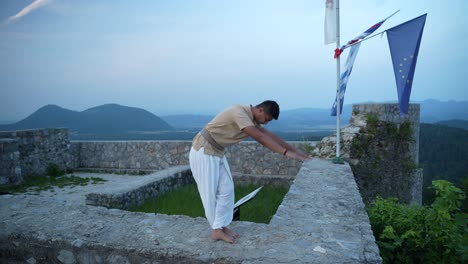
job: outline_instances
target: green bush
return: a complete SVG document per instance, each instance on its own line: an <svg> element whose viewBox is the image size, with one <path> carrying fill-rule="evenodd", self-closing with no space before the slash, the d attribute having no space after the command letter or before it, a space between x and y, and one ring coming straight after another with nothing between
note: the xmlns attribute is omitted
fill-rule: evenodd
<svg viewBox="0 0 468 264"><path fill-rule="evenodd" d="M57 164L50 163L52 164L49 164L46 170L47 171L47 175L52 177L56 177L61 176L65 174L65 172L61 170Z"/></svg>
<svg viewBox="0 0 468 264"><path fill-rule="evenodd" d="M460 209L464 198L464 193L450 182L444 180L432 181L432 187L435 191L436 198L431 206L423 206L400 204L395 198L386 199L378 198L369 209L369 217L384 263L462 263L468 260L468 221L467 214L462 213Z"/></svg>

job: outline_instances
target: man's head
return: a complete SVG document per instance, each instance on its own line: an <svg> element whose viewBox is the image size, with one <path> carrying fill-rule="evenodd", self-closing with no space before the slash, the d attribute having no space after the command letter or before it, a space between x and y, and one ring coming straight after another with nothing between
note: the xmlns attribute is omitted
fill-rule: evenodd
<svg viewBox="0 0 468 264"><path fill-rule="evenodd" d="M275 101L267 100L263 102L255 106L255 107L258 111L256 118L257 121L261 121L259 122L265 124L267 123L273 119L277 120L279 116L280 110L279 111L279 106Z"/></svg>

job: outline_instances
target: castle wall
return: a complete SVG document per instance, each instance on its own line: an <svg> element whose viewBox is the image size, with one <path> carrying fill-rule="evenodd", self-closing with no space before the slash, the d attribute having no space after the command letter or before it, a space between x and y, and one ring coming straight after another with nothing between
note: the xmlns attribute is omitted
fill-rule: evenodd
<svg viewBox="0 0 468 264"><path fill-rule="evenodd" d="M191 145L191 141L69 141L68 136L68 130L64 128L56 129L41 129L6 132L0 132L0 184L16 184L22 182L23 178L29 175L44 175L47 171L47 167L51 164L57 164L61 170L91 170L108 172L137 173L156 171L179 165L188 165L188 155ZM282 175L295 176L299 170L302 162L290 160L281 155L272 152L256 142L242 142L227 149L226 154L233 175ZM290 142L298 148L304 148L306 142Z"/></svg>
<svg viewBox="0 0 468 264"><path fill-rule="evenodd" d="M400 202L422 204L422 183L423 177L422 170L419 166L419 124L420 108L419 104L410 104L408 115L400 115L398 104L355 104L353 108L352 116L349 125L341 130L341 157L350 163L352 169L365 203L369 204L378 196L385 198L392 197L398 198ZM323 139L318 145L317 152L320 157L331 158L335 156L336 135L332 135Z"/></svg>
<svg viewBox="0 0 468 264"><path fill-rule="evenodd" d="M77 157L77 168L82 169L94 169L111 171L132 172L152 171L164 169L174 166L183 165L188 165L188 155L191 145L191 141L76 141L71 143L73 156ZM230 147L226 151L226 155L232 174L243 175L296 175L300 168L302 162L288 159L281 155L272 152L256 142L245 141ZM306 143L298 142L290 142L298 148L304 148Z"/></svg>
<svg viewBox="0 0 468 264"><path fill-rule="evenodd" d="M2 138L0 141L0 184L14 184L22 181L21 167L20 162L20 157L18 147L18 139L14 138Z"/></svg>
<svg viewBox="0 0 468 264"><path fill-rule="evenodd" d="M364 120L371 114L378 118L374 128L369 124L365 127L372 128L363 131L356 139L360 141L361 147L355 141L351 145L350 158L358 161L351 164L357 182L361 189L363 199L368 203L378 196L385 198L390 197L397 197L401 202L422 204L422 169L418 169L419 157L419 119L420 109L418 104L411 104L407 115L400 115L398 104L359 104L353 106L352 124L357 122L353 119ZM405 128L410 133L406 136ZM371 129L375 131L373 136Z"/></svg>
<svg viewBox="0 0 468 264"><path fill-rule="evenodd" d="M31 175L41 175L45 173L49 164L54 164L58 165L60 169L65 170L75 168L75 160L70 151L70 142L68 138L68 130L64 128L49 128L45 129L25 130L9 132L0 132L0 184L16 184L21 182L24 177Z"/></svg>
<svg viewBox="0 0 468 264"><path fill-rule="evenodd" d="M126 206L126 201L136 202L153 189L161 190L171 182L177 185L183 178L190 179L188 166L173 167L144 176L81 173L81 176L105 177L106 182L96 185L78 186L74 188L57 188L53 193L46 191L38 195L0 195L0 263L226 263L248 263L252 264L271 263L318 263L322 264L355 263L378 264L382 263L368 217L349 164L338 166L324 159L314 159L303 163L281 204L268 224L234 220L229 226L243 236L233 245L212 241L209 237L211 230L205 218L154 213L131 212L118 209Z"/></svg>
<svg viewBox="0 0 468 264"><path fill-rule="evenodd" d="M411 104L408 115L400 116L397 104L360 104L353 106L353 113L349 125L341 130L341 151L343 159L349 161L365 203L369 204L378 196L399 198L402 202L422 204L422 170L418 168L419 136L419 105ZM188 165L188 153L192 144L188 141L69 141L67 129L43 129L8 132L0 132L0 184L20 183L25 176L34 174L39 175L45 174L49 164L56 164L62 169L109 171L126 173L164 170L173 166ZM256 142L244 141L227 149L226 154L231 170L235 176L246 175L279 175L295 177L303 162L288 159L281 155L272 152ZM319 142L288 142L301 149L318 144L315 153L322 158L333 158L335 153L336 136L332 135ZM402 134L409 123L410 136ZM374 119L369 125L369 114L374 115Z"/></svg>

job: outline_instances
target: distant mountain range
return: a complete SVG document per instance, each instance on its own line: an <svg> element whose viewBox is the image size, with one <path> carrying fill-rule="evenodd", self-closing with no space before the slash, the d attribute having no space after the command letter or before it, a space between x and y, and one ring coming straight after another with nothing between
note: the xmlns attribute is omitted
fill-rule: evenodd
<svg viewBox="0 0 468 264"><path fill-rule="evenodd" d="M186 114L183 114L179 115L172 115L162 116L160 117L173 127L179 129L186 130L195 129L199 129L203 127L210 121L214 118L214 115L204 115Z"/></svg>
<svg viewBox="0 0 468 264"><path fill-rule="evenodd" d="M330 109L316 108L298 108L300 109L286 110L281 111L280 115L278 120L269 123L266 127L271 130L278 131L304 131L302 130L316 131L333 130L336 125L336 117L330 116ZM414 102L420 104L420 123L435 123L450 120L468 120L468 101L451 101L443 102L436 100L431 99L419 102ZM160 117L177 129L199 129L206 125L214 116L206 115L169 115ZM344 105L341 117L341 124L344 125L348 124L352 111L352 105Z"/></svg>
<svg viewBox="0 0 468 264"><path fill-rule="evenodd" d="M426 123L435 123L441 121L449 120L453 119L468 120L468 101L454 101L452 100L443 102L436 100L430 99L420 102L419 102L421 109L421 122Z"/></svg>
<svg viewBox="0 0 468 264"><path fill-rule="evenodd" d="M47 105L41 108L23 120L12 124L0 125L0 131L40 128L63 127L70 128L71 139L177 139L182 135L176 133L187 133L182 136L189 139L212 119L215 115L169 115L160 117L143 109L112 104L107 104L88 109L80 112L70 110L54 105ZM268 130L295 133L304 131L315 132L334 131L337 118L330 116L330 109L310 108L301 108L299 109L281 111L279 119L267 125ZM422 123L435 123L453 127L468 128L468 101L457 102L453 101L443 102L435 100L418 102L421 106L421 114L420 119ZM345 105L341 118L343 126L347 124L351 116L352 105Z"/></svg>
<svg viewBox="0 0 468 264"><path fill-rule="evenodd" d="M436 123L433 124L437 125L441 125L450 127L455 128L460 128L466 130L468 130L468 120L455 119L451 119L451 120L444 121L440 121Z"/></svg>
<svg viewBox="0 0 468 264"><path fill-rule="evenodd" d="M331 116L330 115L330 109L308 108L302 108L298 109L281 111L279 119L271 122L266 126L268 129L276 131L293 131L314 130L319 131L328 130L332 130L334 125L336 124L336 118ZM185 114L183 115L172 115L162 116L160 117L172 126L178 129L199 129L203 127L216 116L214 115L189 115ZM344 106L342 118L344 124L348 123L351 116L351 106L349 105Z"/></svg>
<svg viewBox="0 0 468 264"><path fill-rule="evenodd" d="M168 131L175 129L157 116L143 109L124 106L113 104L107 104L100 106L91 108L81 112L65 109L55 105L47 105L41 108L26 118L18 122L7 125L0 125L0 130L17 130L39 128L45 128L64 127L69 128L71 134L84 134L95 135L136 133L145 132Z"/></svg>

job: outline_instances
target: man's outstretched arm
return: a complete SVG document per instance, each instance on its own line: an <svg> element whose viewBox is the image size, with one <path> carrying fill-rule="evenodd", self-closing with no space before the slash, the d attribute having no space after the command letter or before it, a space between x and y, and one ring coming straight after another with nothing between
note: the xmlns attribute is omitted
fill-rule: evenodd
<svg viewBox="0 0 468 264"><path fill-rule="evenodd" d="M271 137L274 140L279 144L289 151L295 152L296 153L301 156L302 156L306 159L310 158L310 157L301 151L294 147L290 145L278 136L272 132L263 127L260 127L259 130Z"/></svg>
<svg viewBox="0 0 468 264"><path fill-rule="evenodd" d="M299 152L294 148L288 144L272 133L262 128L258 128L254 126L244 127L243 131L255 140L261 144L274 152L284 155L289 158L301 160L305 160L309 158L309 157Z"/></svg>

